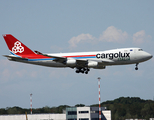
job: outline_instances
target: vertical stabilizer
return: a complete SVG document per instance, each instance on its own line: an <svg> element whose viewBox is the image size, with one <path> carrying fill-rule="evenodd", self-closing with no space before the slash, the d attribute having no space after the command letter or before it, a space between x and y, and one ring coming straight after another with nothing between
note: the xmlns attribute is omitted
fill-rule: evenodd
<svg viewBox="0 0 154 120"><path fill-rule="evenodd" d="M8 47L12 54L15 54L20 56L21 55L31 54L35 54L35 53L21 42L13 36L10 34L7 34L3 35L4 38Z"/></svg>

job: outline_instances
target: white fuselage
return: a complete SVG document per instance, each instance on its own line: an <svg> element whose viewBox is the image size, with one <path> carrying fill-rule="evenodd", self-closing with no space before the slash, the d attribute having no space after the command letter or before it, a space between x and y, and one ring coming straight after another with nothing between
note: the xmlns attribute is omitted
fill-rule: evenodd
<svg viewBox="0 0 154 120"><path fill-rule="evenodd" d="M139 48L124 48L122 49L116 49L104 51L88 52L84 52L66 53L50 54L46 54L50 56L66 57L72 60L81 60L91 62L96 62L98 63L97 66L89 66L89 68L104 69L104 66L115 65L135 64L142 62L143 62L152 58L152 55L146 52ZM73 66L71 66L60 62L54 61L54 58L46 58L44 59L37 59L19 60L15 60L15 61L27 63L41 65L51 67L77 67L75 63ZM15 59L10 59L13 60Z"/></svg>

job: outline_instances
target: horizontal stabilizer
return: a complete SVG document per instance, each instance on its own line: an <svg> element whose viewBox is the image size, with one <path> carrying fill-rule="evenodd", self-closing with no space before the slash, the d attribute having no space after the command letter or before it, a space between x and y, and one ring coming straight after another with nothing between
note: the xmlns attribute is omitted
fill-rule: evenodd
<svg viewBox="0 0 154 120"><path fill-rule="evenodd" d="M10 58L14 60L29 60L27 58L17 57L9 55L3 55L3 56L8 58L9 59Z"/></svg>

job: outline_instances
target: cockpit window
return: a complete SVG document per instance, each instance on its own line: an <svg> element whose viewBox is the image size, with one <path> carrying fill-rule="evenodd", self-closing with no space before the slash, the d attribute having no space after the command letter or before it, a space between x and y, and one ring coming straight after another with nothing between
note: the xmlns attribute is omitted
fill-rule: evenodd
<svg viewBox="0 0 154 120"><path fill-rule="evenodd" d="M138 51L143 51L143 49L138 49Z"/></svg>

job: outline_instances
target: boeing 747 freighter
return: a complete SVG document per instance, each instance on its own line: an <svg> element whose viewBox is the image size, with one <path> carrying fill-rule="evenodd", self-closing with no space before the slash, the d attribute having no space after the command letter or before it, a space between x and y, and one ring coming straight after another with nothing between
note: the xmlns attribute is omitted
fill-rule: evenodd
<svg viewBox="0 0 154 120"><path fill-rule="evenodd" d="M10 34L5 34L3 36L10 51L11 55L2 55L8 58L9 60L19 62L32 64L36 65L40 65L50 67L57 67L61 68L65 67L74 68L76 69L76 73L83 73L88 74L88 73L90 70L90 68L99 69L104 69L107 67L105 66L120 65L134 64L136 65L135 69L138 70L138 64L142 62L144 62L152 58L152 55L144 51L140 48L125 48L109 50L104 51L86 52L63 53L59 53L45 54L38 51L33 51L26 46L21 42L15 38L15 37Z"/></svg>

